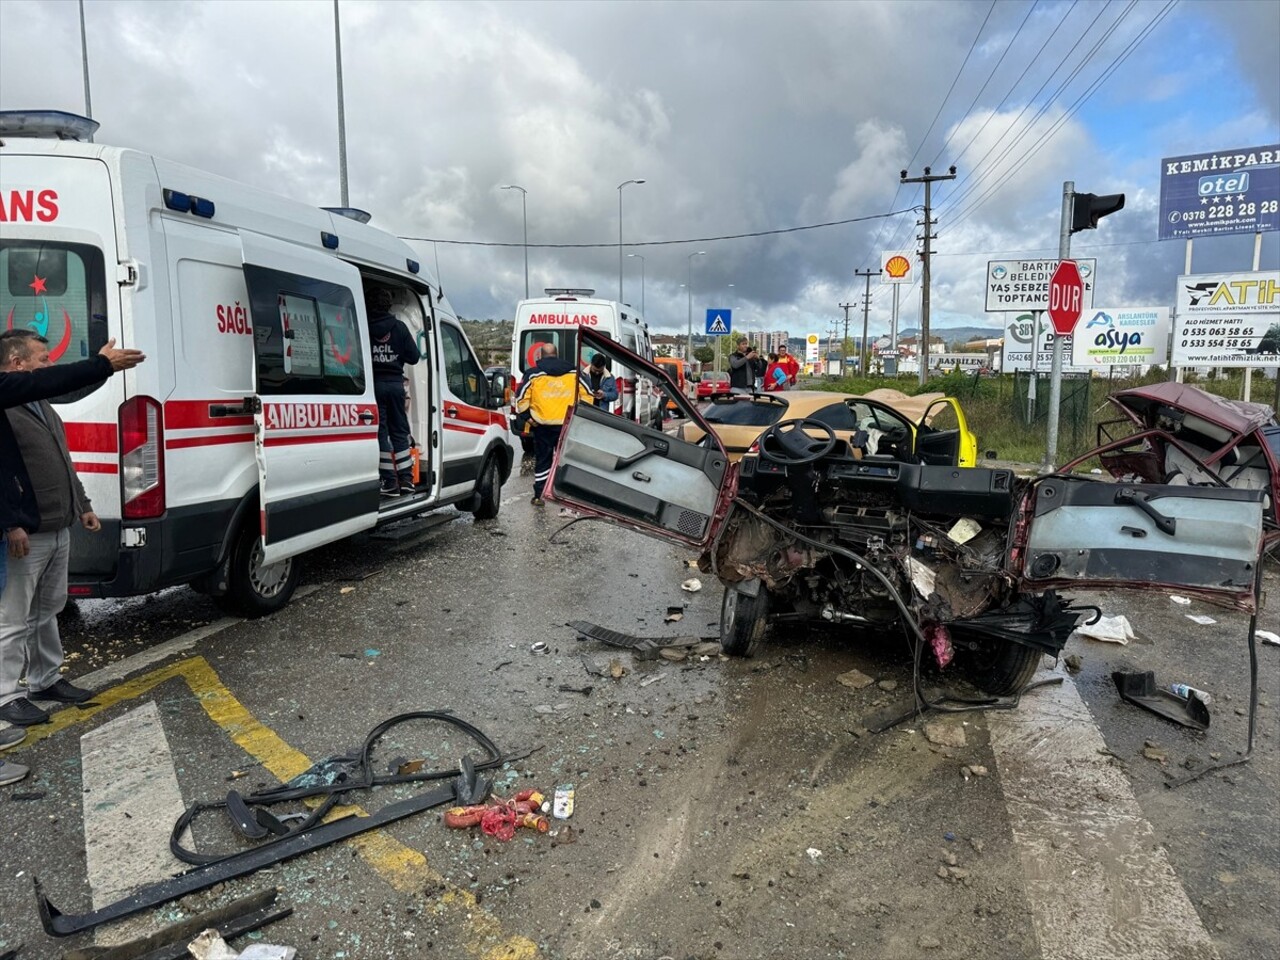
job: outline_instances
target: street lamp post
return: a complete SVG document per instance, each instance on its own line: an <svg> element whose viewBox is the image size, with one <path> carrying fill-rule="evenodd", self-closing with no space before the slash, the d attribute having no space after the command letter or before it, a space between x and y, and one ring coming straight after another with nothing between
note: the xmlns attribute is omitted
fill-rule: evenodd
<svg viewBox="0 0 1280 960"><path fill-rule="evenodd" d="M642 298L641 315L645 316L645 258L641 255L632 253L627 255L628 258L636 258L641 261L642 283Z"/></svg>
<svg viewBox="0 0 1280 960"><path fill-rule="evenodd" d="M529 279L528 256L527 225L527 190L521 186L513 184L500 186L504 190L516 190L520 191L522 199L523 242L525 283L525 298L529 299Z"/></svg>
<svg viewBox="0 0 1280 960"><path fill-rule="evenodd" d="M688 255L687 261L688 273L688 282L686 286L688 297L687 353L686 357L691 364L693 361L693 357L692 310L692 287L691 274L692 259L697 256L705 255L706 251L698 251Z"/></svg>
<svg viewBox="0 0 1280 960"><path fill-rule="evenodd" d="M619 252L619 302L623 302L623 208L622 191L625 186L633 184L645 184L645 179L630 179L617 186L619 206L619 240L618 244Z"/></svg>

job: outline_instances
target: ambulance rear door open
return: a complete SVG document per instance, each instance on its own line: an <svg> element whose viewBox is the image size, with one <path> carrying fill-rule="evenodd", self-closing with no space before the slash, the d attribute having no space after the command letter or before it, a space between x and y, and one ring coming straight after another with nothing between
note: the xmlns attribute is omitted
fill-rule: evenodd
<svg viewBox="0 0 1280 960"><path fill-rule="evenodd" d="M376 525L378 514L378 424L360 274L356 268L332 256L250 232L240 231L254 333L256 397L250 398L255 418L255 446L259 477L261 530L265 563L273 563Z"/></svg>

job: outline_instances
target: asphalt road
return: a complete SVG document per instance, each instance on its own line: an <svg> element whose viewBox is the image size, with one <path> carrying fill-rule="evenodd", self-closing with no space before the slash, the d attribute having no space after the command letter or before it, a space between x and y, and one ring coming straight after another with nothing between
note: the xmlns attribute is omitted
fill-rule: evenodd
<svg viewBox="0 0 1280 960"><path fill-rule="evenodd" d="M640 636L714 636L721 594L713 580L687 594L688 553L595 523L574 524L528 504L528 478L507 485L501 517L481 524L462 516L425 539L393 543L364 536L321 551L307 567L308 592L279 614L257 622L225 621L209 601L184 589L130 602L88 602L65 623L70 672L99 691L93 707L64 710L6 757L33 767L31 778L0 790L0 953L25 942L21 957L44 958L93 942L93 934L57 941L42 933L31 896L34 874L61 910L81 913L178 868L165 849L173 816L186 804L274 785L321 759L353 749L380 720L411 710L448 710L481 728L503 751L530 754L497 770L500 791L573 784L577 808L546 835L522 829L511 843L443 827L436 810L144 915L127 930L154 929L233 896L274 885L295 913L262 931L261 941L297 946L300 958L759 957L1263 957L1280 946L1280 766L1277 762L1280 647L1260 647L1260 721L1253 760L1172 789L1174 779L1244 748L1248 677L1245 617L1153 593L1089 598L1131 619L1139 639L1123 647L1072 638L1079 672L1055 668L1063 683L1028 694L1015 711L917 717L876 735L867 719L906 702L911 670L902 638L784 632L752 660L725 660L712 651L671 663L576 639L564 622L581 619ZM1160 682L1183 681L1213 693L1211 731L1194 734L1117 699L1111 670L1152 669ZM468 746L457 732L417 722L394 729L373 754L378 772L406 758L449 767ZM206 853L237 848L236 838L211 815L196 824L193 845ZM354 798L369 811L423 787L383 787ZM855 668L878 682L855 690L835 679ZM949 674L927 673L930 690L949 685ZM1273 599L1259 625L1278 629ZM107 926L100 943L125 935Z"/></svg>

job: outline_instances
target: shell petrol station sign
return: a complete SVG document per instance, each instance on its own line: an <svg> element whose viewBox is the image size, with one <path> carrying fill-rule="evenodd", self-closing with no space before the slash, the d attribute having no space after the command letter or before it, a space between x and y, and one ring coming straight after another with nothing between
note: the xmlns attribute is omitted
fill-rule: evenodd
<svg viewBox="0 0 1280 960"><path fill-rule="evenodd" d="M915 269L914 264L915 252L910 250L903 251L886 251L881 254L881 278L883 284L898 284L914 282Z"/></svg>
<svg viewBox="0 0 1280 960"><path fill-rule="evenodd" d="M816 373L820 364L820 336L816 333L811 333L806 336L805 351L805 365L811 373Z"/></svg>

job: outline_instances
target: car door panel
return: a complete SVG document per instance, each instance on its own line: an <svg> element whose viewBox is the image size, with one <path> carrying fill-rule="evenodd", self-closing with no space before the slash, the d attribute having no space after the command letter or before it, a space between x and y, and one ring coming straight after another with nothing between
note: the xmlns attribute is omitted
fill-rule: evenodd
<svg viewBox="0 0 1280 960"><path fill-rule="evenodd" d="M1019 556L1020 575L1036 588L1067 584L1077 587L1142 586L1180 590L1250 608L1262 540L1263 497L1260 491L1146 484L1106 483L1058 475L1037 483L1028 494L1030 509L1026 516L1025 549Z"/></svg>
<svg viewBox="0 0 1280 960"><path fill-rule="evenodd" d="M548 497L590 514L675 543L704 547L711 542L736 487L736 473L714 433L697 446L579 400L565 423L547 486ZM662 390L705 431L708 426L653 363L584 328L579 336L582 353L602 352L616 365L624 365Z"/></svg>

